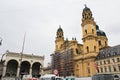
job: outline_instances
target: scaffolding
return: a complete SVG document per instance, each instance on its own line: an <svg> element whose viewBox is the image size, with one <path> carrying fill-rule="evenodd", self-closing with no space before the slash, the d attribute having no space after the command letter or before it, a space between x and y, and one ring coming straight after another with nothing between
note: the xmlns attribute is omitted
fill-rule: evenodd
<svg viewBox="0 0 120 80"><path fill-rule="evenodd" d="M52 59L51 57L52 61L51 59L52 63L51 61L52 65L51 67L52 71L53 72L56 68L58 70L59 76L65 76L63 77L70 76L72 75L73 77L74 73L74 66L73 53L73 49L66 49L68 50L64 50L63 52L57 52L57 51L53 54L51 55Z"/></svg>

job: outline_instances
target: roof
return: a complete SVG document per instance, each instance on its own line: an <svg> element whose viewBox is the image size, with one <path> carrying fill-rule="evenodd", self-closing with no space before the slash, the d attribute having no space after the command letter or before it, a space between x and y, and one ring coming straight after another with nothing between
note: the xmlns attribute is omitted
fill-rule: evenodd
<svg viewBox="0 0 120 80"><path fill-rule="evenodd" d="M85 9L84 7L83 11L90 10L90 7L89 9L85 3Z"/></svg>
<svg viewBox="0 0 120 80"><path fill-rule="evenodd" d="M60 25L57 31L58 32L63 32L62 28L61 27Z"/></svg>
<svg viewBox="0 0 120 80"><path fill-rule="evenodd" d="M96 25L96 29L98 37L99 36L105 36L106 38L106 35L104 31L100 30L98 25Z"/></svg>
<svg viewBox="0 0 120 80"><path fill-rule="evenodd" d="M115 46L103 49L100 50L97 57L96 56L96 60L104 59L117 56L120 55L120 45L116 45L118 46Z"/></svg>

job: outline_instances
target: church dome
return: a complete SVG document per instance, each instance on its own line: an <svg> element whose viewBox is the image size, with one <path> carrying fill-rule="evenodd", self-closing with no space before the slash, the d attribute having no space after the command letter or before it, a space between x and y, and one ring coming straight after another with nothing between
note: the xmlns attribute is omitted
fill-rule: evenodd
<svg viewBox="0 0 120 80"><path fill-rule="evenodd" d="M97 30L97 35L100 36L106 36L105 32L101 30Z"/></svg>
<svg viewBox="0 0 120 80"><path fill-rule="evenodd" d="M89 10L90 12L90 8L88 8L85 4L85 8L82 10L85 11Z"/></svg>
<svg viewBox="0 0 120 80"><path fill-rule="evenodd" d="M96 26L96 30L99 30L99 26L97 24Z"/></svg>
<svg viewBox="0 0 120 80"><path fill-rule="evenodd" d="M106 38L106 35L104 31L100 30L99 31L99 27L100 26L96 25L96 29L98 37L99 36L105 36Z"/></svg>
<svg viewBox="0 0 120 80"><path fill-rule="evenodd" d="M85 8L83 10L82 16L83 20L91 20L92 18L92 13L90 9L91 8L88 8L85 4Z"/></svg>
<svg viewBox="0 0 120 80"><path fill-rule="evenodd" d="M60 25L59 28L57 31L58 32L63 32L62 28L61 27Z"/></svg>
<svg viewBox="0 0 120 80"><path fill-rule="evenodd" d="M57 31L57 38L62 38L63 36L63 30L59 24L59 27Z"/></svg>

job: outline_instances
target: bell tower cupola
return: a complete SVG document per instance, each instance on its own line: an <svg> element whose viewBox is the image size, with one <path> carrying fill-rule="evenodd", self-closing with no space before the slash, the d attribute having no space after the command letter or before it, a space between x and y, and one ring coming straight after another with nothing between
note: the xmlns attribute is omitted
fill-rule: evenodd
<svg viewBox="0 0 120 80"><path fill-rule="evenodd" d="M55 47L56 52L57 51L61 49L61 47L64 42L64 33L62 27L61 29L61 25L60 24L56 34Z"/></svg>
<svg viewBox="0 0 120 80"><path fill-rule="evenodd" d="M103 48L107 46L108 46L107 36L106 36L105 32L99 29L99 27L94 20L92 13L93 12L89 9L91 8L88 8L85 4L85 8L83 9L82 16L82 25L81 23L82 29L82 36L84 37L82 37L84 48L83 46L84 50L84 53L88 53L92 54L94 52L95 53L99 52L99 49Z"/></svg>
<svg viewBox="0 0 120 80"><path fill-rule="evenodd" d="M85 8L83 9L82 18L82 26L83 26L89 23L95 24L94 19L92 16L92 11L91 13L90 7L89 9L85 3Z"/></svg>
<svg viewBox="0 0 120 80"><path fill-rule="evenodd" d="M63 35L64 37L63 33L63 29L62 31L61 25L59 25L59 29L57 31L57 38L64 38Z"/></svg>
<svg viewBox="0 0 120 80"><path fill-rule="evenodd" d="M92 13L90 9L91 8L88 8L85 4L85 8L83 9L82 16L82 25L81 23L82 28L82 32L83 38L82 37L83 43L84 47L83 45L84 53L89 54L87 53L92 54L93 52L96 53L98 52L97 42L96 38L97 40L96 26L96 24L92 15Z"/></svg>

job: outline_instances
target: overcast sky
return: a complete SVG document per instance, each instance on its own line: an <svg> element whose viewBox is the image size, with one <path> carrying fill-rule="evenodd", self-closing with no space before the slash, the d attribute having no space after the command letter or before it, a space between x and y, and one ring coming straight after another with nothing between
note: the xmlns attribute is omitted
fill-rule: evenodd
<svg viewBox="0 0 120 80"><path fill-rule="evenodd" d="M20 53L22 51L22 47L24 34L26 31L26 37L25 44L24 53L31 54L33 54L32 53L36 55L45 56L45 66L49 61L50 63L50 54L54 52L55 46L54 48L55 42L56 32L59 27L60 24L64 32L64 37L69 39L71 41L72 37L76 37L79 43L82 43L81 37L82 39L81 22L82 13L85 3L91 9L95 21L99 26L101 30L105 31L108 38L109 44L111 46L119 45L120 43L120 0L0 0L0 37L2 37L3 41L2 47L1 45L0 48L0 53L2 54L6 52L6 50L8 50L12 52L16 52Z"/></svg>

